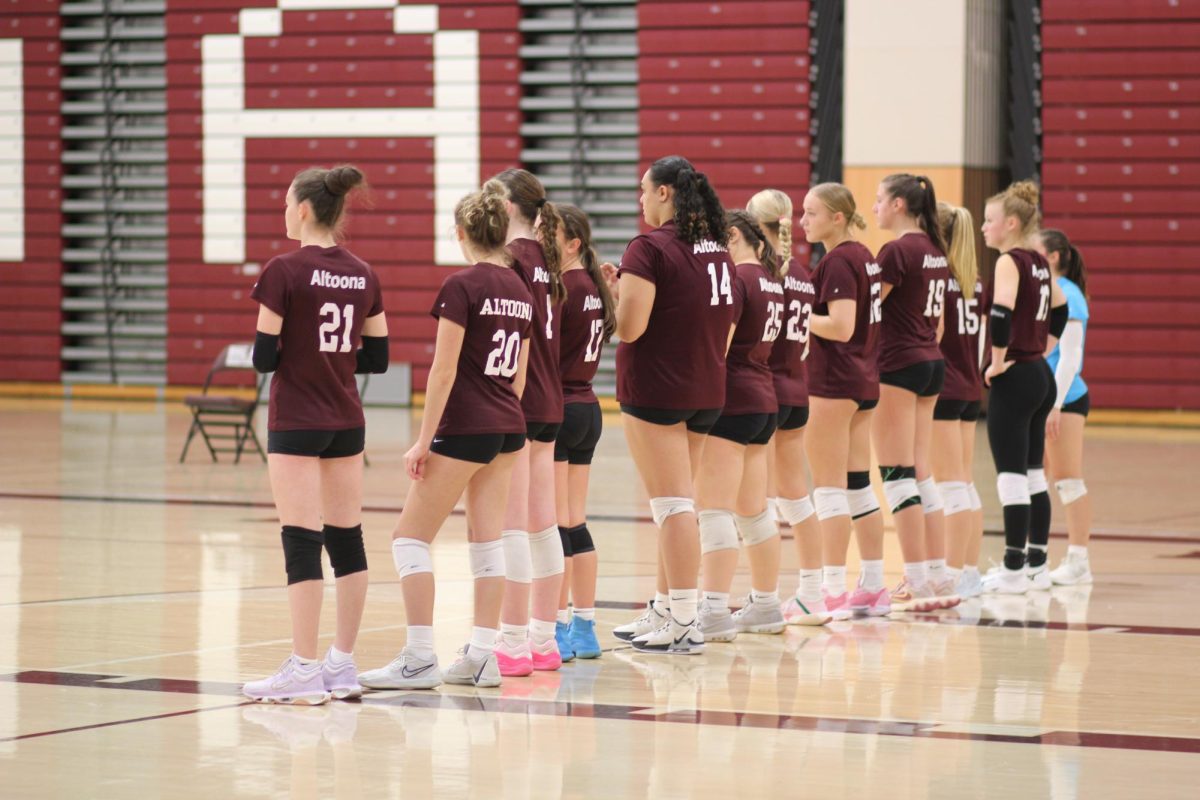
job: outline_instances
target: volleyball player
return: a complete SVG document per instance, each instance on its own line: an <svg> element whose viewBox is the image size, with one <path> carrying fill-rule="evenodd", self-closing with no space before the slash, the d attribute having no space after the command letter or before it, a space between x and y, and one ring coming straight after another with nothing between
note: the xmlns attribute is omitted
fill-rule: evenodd
<svg viewBox="0 0 1200 800"><path fill-rule="evenodd" d="M986 325L986 309L982 283L979 279L973 220L968 209L939 203L939 221L949 263L950 276L946 292L945 328L940 347L945 363L945 383L934 410L931 464L945 507L947 575L955 581L955 594L964 599L980 595L982 587L978 564L982 535L982 507L972 479L977 419L980 415L982 391L981 357Z"/></svg>
<svg viewBox="0 0 1200 800"><path fill-rule="evenodd" d="M879 227L897 237L883 246L877 256L882 275L882 312L879 355L880 399L871 430L886 498L892 512L904 561L904 578L891 595L892 608L903 611L925 611L957 605L953 582L945 573L942 502L928 466L933 413L945 376L945 367L938 343L944 320L945 294L949 271L937 219L937 204L933 184L927 177L900 173L887 176L879 185L873 210Z"/></svg>
<svg viewBox="0 0 1200 800"><path fill-rule="evenodd" d="M411 482L392 540L393 559L400 579L407 620L407 644L388 665L362 674L361 683L371 689L431 689L445 682L483 687L499 686L501 677L495 650L506 569L501 527L511 473L525 442L525 421L519 399L526 381L534 307L528 288L512 267L505 245L509 222L503 198L489 192L475 192L460 200L455 210L456 234L468 267L446 278L430 312L438 321L436 344L426 390L425 409L417 441L405 455L405 467ZM429 545L465 490L469 562L474 581L474 626L467 646L444 675L439 668L432 630L435 585Z"/></svg>
<svg viewBox="0 0 1200 800"><path fill-rule="evenodd" d="M732 641L739 632L780 633L786 627L777 590L780 554L779 527L767 504L768 445L775 431L778 407L769 360L773 345L784 324L785 301L778 258L759 225L744 210L727 213L729 256L735 265L732 278L733 312L725 374L725 404L705 443L695 479L703 573L700 629L705 641ZM746 547L751 569L751 592L741 610L730 614L729 595L738 560L739 536Z"/></svg>
<svg viewBox="0 0 1200 800"><path fill-rule="evenodd" d="M1068 320L1060 339L1046 360L1055 374L1056 397L1046 428L1048 465L1067 515L1068 549L1065 559L1049 574L1053 583L1060 585L1086 584L1093 582L1086 548L1090 539L1091 504L1082 475L1083 433L1090 406L1088 388L1081 374L1089 311L1086 292L1087 273L1083 258L1061 230L1047 229L1041 232L1041 240L1046 258L1057 283L1067 298Z"/></svg>
<svg viewBox="0 0 1200 800"><path fill-rule="evenodd" d="M243 694L257 701L317 704L361 695L352 655L369 581L361 527L362 474L365 422L354 373L387 371L388 341L380 284L371 267L338 244L347 194L363 183L363 173L348 164L332 169L311 168L298 173L287 191L285 215L286 237L300 242L300 249L270 260L250 295L260 304L252 363L259 372L274 372L269 402L268 463L273 496L281 524L292 626L293 652L274 676L244 684ZM324 590L321 547L327 550L336 579L338 613L334 642L323 660L318 660L318 629Z"/></svg>
<svg viewBox="0 0 1200 800"><path fill-rule="evenodd" d="M527 423L527 443L513 471L503 536L508 571L499 643L495 651L502 676L525 676L536 670L557 670L563 661L555 636L557 611L565 559L557 522L554 456L555 441L563 418L563 397L559 369L559 306L565 297L556 235L560 220L540 181L528 171L510 168L486 182L483 191L504 198L510 217L507 245L515 271L526 281L534 302L534 323L531 335L529 374L522 404Z"/></svg>
<svg viewBox="0 0 1200 800"><path fill-rule="evenodd" d="M877 358L881 297L880 269L869 249L853 239L855 229L866 229L851 192L841 184L825 183L814 186L804 198L802 224L808 242L822 244L826 251L813 273L816 302L810 317L811 349L807 365L811 415L806 444L814 481L813 500L822 535L823 551L823 592L826 608L834 620L851 618L853 601L869 616L890 614L890 596L883 582L883 533L879 507L870 487L870 421L879 397ZM846 588L846 559L854 516L863 571L853 599Z"/></svg>
<svg viewBox="0 0 1200 800"><path fill-rule="evenodd" d="M558 230L558 245L562 260L562 276L567 294L561 307L560 366L565 408L554 451L558 525L565 559L565 567L556 625L556 637L562 658L598 658L602 652L595 633L595 609L597 554L587 523L586 512L591 462L602 431L602 412L592 386L604 343L609 340L616 327L614 304L592 244L590 223L583 211L574 205L558 205L561 224ZM568 613L568 599L574 599L573 613Z"/></svg>
<svg viewBox="0 0 1200 800"><path fill-rule="evenodd" d="M631 241L622 258L618 277L609 280L617 303L617 396L621 404L625 434L634 461L649 496L653 519L660 530L660 581L665 582L666 597L653 600L641 618L614 631L618 637L629 637L638 651L691 655L703 651L704 639L697 624L697 580L700 562L699 536L692 484L707 434L720 415L725 399L725 359L733 313L733 263L728 251L724 209L706 176L681 156L669 156L655 161L642 178L640 200L645 221L653 229Z"/></svg>
<svg viewBox="0 0 1200 800"><path fill-rule="evenodd" d="M1023 594L1032 589L1049 589L1051 582L1046 567L1051 508L1043 465L1046 422L1055 400L1054 375L1043 357L1049 339L1061 336L1069 316L1064 292L1052 279L1047 259L1027 246L1037 234L1039 189L1030 181L1019 181L987 201L982 229L986 245L1001 252L995 268L990 317L991 360L984 377L991 387L986 425L997 474L998 494L1003 507L1006 544L1003 567L984 578L984 590L1004 594Z"/></svg>
<svg viewBox="0 0 1200 800"><path fill-rule="evenodd" d="M770 359L779 411L777 430L770 446L768 492L779 515L791 530L796 546L800 567L796 592L783 606L783 615L788 624L823 625L831 619L821 594L822 576L821 536L807 482L808 466L804 451L804 434L809 414L809 403L805 362L809 338L809 319L815 299L815 291L808 269L792 256L793 203L786 194L778 190L767 189L754 194L746 209L759 224L780 261L785 305L785 323L772 348Z"/></svg>

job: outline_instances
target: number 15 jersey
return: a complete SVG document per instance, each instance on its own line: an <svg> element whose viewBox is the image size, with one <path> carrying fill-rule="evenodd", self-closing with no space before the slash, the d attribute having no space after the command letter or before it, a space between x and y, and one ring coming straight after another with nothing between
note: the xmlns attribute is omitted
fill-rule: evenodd
<svg viewBox="0 0 1200 800"><path fill-rule="evenodd" d="M364 321L383 312L381 287L371 267L341 246L323 247L313 245L270 259L253 290L250 297L284 318L280 338L280 361L272 379L267 427L272 431L303 430L342 430L365 425L355 377L358 350Z"/></svg>
<svg viewBox="0 0 1200 800"><path fill-rule="evenodd" d="M533 296L523 280L513 269L482 261L453 274L445 280L431 310L432 316L458 324L465 329L455 380L436 432L437 436L475 434L522 433L526 431L525 415L513 388L522 342L529 340L534 317Z"/></svg>

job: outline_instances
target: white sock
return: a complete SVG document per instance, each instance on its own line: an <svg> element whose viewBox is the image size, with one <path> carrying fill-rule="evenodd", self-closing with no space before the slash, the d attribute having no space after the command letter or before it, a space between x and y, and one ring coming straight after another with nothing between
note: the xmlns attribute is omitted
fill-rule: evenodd
<svg viewBox="0 0 1200 800"><path fill-rule="evenodd" d="M802 569L799 573L799 581L797 591L797 597L803 601L814 601L820 598L821 594L822 569L818 569L806 570Z"/></svg>
<svg viewBox="0 0 1200 800"><path fill-rule="evenodd" d="M518 647L524 645L527 641L529 637L528 625L514 625L506 623L501 623L501 635L506 645L510 647Z"/></svg>
<svg viewBox="0 0 1200 800"><path fill-rule="evenodd" d="M472 630L468 648L468 655L477 659L491 654L494 650L497 633L496 629L474 626Z"/></svg>
<svg viewBox="0 0 1200 800"><path fill-rule="evenodd" d="M530 638L535 644L543 645L547 642L554 639L556 630L555 625L555 621L547 621L534 618L530 621L529 630Z"/></svg>
<svg viewBox="0 0 1200 800"><path fill-rule="evenodd" d="M561 609L557 611L556 617L556 621L561 624L568 624L570 620L570 612L566 609Z"/></svg>
<svg viewBox="0 0 1200 800"><path fill-rule="evenodd" d="M321 662L317 659L312 659L304 658L294 653L292 654L293 661L304 671L309 671L320 666Z"/></svg>
<svg viewBox="0 0 1200 800"><path fill-rule="evenodd" d="M846 568L843 564L842 566L825 566L823 569L823 589L832 596L836 597L846 592Z"/></svg>
<svg viewBox="0 0 1200 800"><path fill-rule="evenodd" d="M697 597L697 589L680 590L676 589L669 590L670 613L673 621L679 626L689 626L695 623L696 619Z"/></svg>
<svg viewBox="0 0 1200 800"><path fill-rule="evenodd" d="M883 560L880 559L876 560L862 560L861 564L862 588L874 592L884 588Z"/></svg>
<svg viewBox="0 0 1200 800"><path fill-rule="evenodd" d="M352 653L345 653L339 650L335 647L331 646L327 654L326 659L328 663L334 666L340 666L352 661Z"/></svg>
<svg viewBox="0 0 1200 800"><path fill-rule="evenodd" d="M947 566L945 570L946 575L952 580L957 582L963 571L961 568L955 568Z"/></svg>
<svg viewBox="0 0 1200 800"><path fill-rule="evenodd" d="M669 611L670 607L670 598L669 594L658 592L656 591L654 602L655 607L659 612L665 616Z"/></svg>
<svg viewBox="0 0 1200 800"><path fill-rule="evenodd" d="M779 603L778 591L762 592L752 589L751 594L751 602L769 605Z"/></svg>
<svg viewBox="0 0 1200 800"><path fill-rule="evenodd" d="M574 616L586 621L595 621L595 608L574 608Z"/></svg>
<svg viewBox="0 0 1200 800"><path fill-rule="evenodd" d="M1068 549L1067 554L1070 559L1077 560L1087 560L1088 556L1088 551L1087 546L1068 545Z"/></svg>
<svg viewBox="0 0 1200 800"><path fill-rule="evenodd" d="M407 626L407 641L406 648L412 655L429 661L435 657L434 647L433 630L432 626Z"/></svg>
<svg viewBox="0 0 1200 800"><path fill-rule="evenodd" d="M703 593L704 602L711 608L718 609L727 609L729 605L729 593L712 592L706 590Z"/></svg>
<svg viewBox="0 0 1200 800"><path fill-rule="evenodd" d="M910 585L915 587L924 585L927 581L927 577L926 562L913 562L904 564L904 574Z"/></svg>
<svg viewBox="0 0 1200 800"><path fill-rule="evenodd" d="M930 559L925 562L926 570L928 578L931 583L936 584L943 582L945 578L945 558L940 559Z"/></svg>

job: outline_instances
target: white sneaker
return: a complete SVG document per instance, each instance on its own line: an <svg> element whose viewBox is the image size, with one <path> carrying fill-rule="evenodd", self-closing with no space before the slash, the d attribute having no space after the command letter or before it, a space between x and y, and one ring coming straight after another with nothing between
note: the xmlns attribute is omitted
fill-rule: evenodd
<svg viewBox="0 0 1200 800"><path fill-rule="evenodd" d="M411 689L432 689L442 684L443 680L436 656L430 660L420 658L410 653L406 646L393 661L381 668L360 673L359 682L363 687L374 690Z"/></svg>
<svg viewBox="0 0 1200 800"><path fill-rule="evenodd" d="M718 608L710 606L706 601L702 601L698 608L698 618L696 623L706 642L731 642L736 639L739 629L734 622L733 616L727 607Z"/></svg>
<svg viewBox="0 0 1200 800"><path fill-rule="evenodd" d="M776 599L773 603L767 602L755 602L752 595L748 597L740 610L732 614L732 621L739 632L761 634L780 634L786 629L787 623L784 619L780 602Z"/></svg>
<svg viewBox="0 0 1200 800"><path fill-rule="evenodd" d="M798 597L793 596L784 605L781 611L788 625L815 626L825 625L834 619L826 606L823 597L811 602L806 603Z"/></svg>
<svg viewBox="0 0 1200 800"><path fill-rule="evenodd" d="M1067 586L1093 583L1093 577L1087 557L1075 558L1068 556L1053 570L1048 573L1053 584Z"/></svg>
<svg viewBox="0 0 1200 800"><path fill-rule="evenodd" d="M633 621L614 628L613 635L617 638L627 642L651 632L668 620L668 616L658 609L654 600L647 602L646 612Z"/></svg>
<svg viewBox="0 0 1200 800"><path fill-rule="evenodd" d="M669 619L653 631L631 641L633 646L638 652L677 655L698 655L705 650L705 639L698 624L694 623L687 626L676 624L673 619Z"/></svg>
<svg viewBox="0 0 1200 800"><path fill-rule="evenodd" d="M964 600L970 598L979 596L982 592L982 578L977 569L970 569L968 568L963 570L958 579L955 586L955 593Z"/></svg>
<svg viewBox="0 0 1200 800"><path fill-rule="evenodd" d="M260 680L248 682L242 686L242 691L245 696L258 702L293 704L298 705L321 705L329 701L331 696L325 687L320 663L307 666L300 664L294 655L288 657L274 675Z"/></svg>
<svg viewBox="0 0 1200 800"><path fill-rule="evenodd" d="M990 572L983 580L983 591L987 593L1014 595L1023 595L1031 590L1031 582L1024 569L1016 570L1002 569Z"/></svg>
<svg viewBox="0 0 1200 800"><path fill-rule="evenodd" d="M1026 574L1030 582L1030 589L1033 591L1047 591L1051 589L1053 584L1047 565L1044 562L1041 566L1036 567L1025 566Z"/></svg>
<svg viewBox="0 0 1200 800"><path fill-rule="evenodd" d="M497 660L493 652L477 659L470 656L469 645L459 650L459 657L448 669L444 675L445 682L449 684L462 685L473 685L479 688L486 688L497 687L501 685L501 677Z"/></svg>

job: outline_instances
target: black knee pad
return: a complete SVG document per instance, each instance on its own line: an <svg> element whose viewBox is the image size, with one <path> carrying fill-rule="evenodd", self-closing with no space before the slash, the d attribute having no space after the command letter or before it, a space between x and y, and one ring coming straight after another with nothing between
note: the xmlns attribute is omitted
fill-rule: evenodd
<svg viewBox="0 0 1200 800"><path fill-rule="evenodd" d="M286 571L289 585L303 581L323 579L321 556L324 537L321 532L302 528L297 526L283 526L281 536L285 559Z"/></svg>
<svg viewBox="0 0 1200 800"><path fill-rule="evenodd" d="M367 570L367 562L363 540L361 524L353 527L339 527L327 524L323 528L325 549L327 550L334 573L337 578Z"/></svg>
<svg viewBox="0 0 1200 800"><path fill-rule="evenodd" d="M576 555L595 551L595 547L589 530L586 523L584 523L569 530L572 544L572 551Z"/></svg>
<svg viewBox="0 0 1200 800"><path fill-rule="evenodd" d="M869 471L856 471L847 473L847 490L856 490L870 487L870 482Z"/></svg>
<svg viewBox="0 0 1200 800"><path fill-rule="evenodd" d="M572 547L571 529L562 526L558 526L564 557L569 558L574 555L574 551Z"/></svg>

